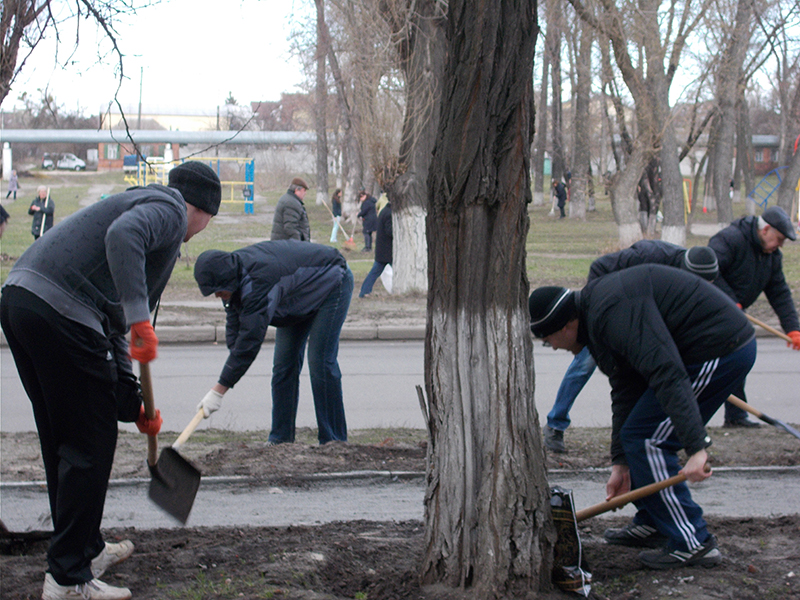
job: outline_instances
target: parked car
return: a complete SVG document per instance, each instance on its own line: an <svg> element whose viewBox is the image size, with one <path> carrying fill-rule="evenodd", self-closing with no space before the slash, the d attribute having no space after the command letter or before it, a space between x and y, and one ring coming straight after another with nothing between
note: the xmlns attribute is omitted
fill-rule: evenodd
<svg viewBox="0 0 800 600"><path fill-rule="evenodd" d="M86 169L86 162L71 153L56 154L44 153L42 161L42 168L50 170L57 168L58 169L81 171Z"/></svg>

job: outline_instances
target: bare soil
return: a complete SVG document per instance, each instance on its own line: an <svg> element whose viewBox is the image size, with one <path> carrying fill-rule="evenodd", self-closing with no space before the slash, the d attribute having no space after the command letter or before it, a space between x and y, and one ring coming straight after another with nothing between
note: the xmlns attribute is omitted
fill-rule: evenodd
<svg viewBox="0 0 800 600"><path fill-rule="evenodd" d="M379 599L459 600L478 597L469 591L421 587L418 578L424 540L423 522L384 522L350 521L311 527L251 528L115 529L104 532L108 541L130 538L138 547L132 558L109 571L102 579L111 584L129 587L137 600L163 599L282 598L302 600ZM714 569L689 568L657 573L638 566L635 549L607 546L602 540L603 529L624 522L617 518L590 519L581 524L581 538L594 580L593 599L650 599L673 598L712 599L800 599L800 515L779 518L708 519L726 559ZM246 475L263 481L302 485L302 477L313 473L369 470L424 472L427 443L421 430L381 430L352 432L351 442L314 445L315 431L302 430L299 443L268 447L260 434L208 430L196 433L192 442L181 451L203 466L203 475ZM727 466L800 465L800 441L772 427L762 427L757 430L713 430L712 463ZM0 598L15 599L40 598L47 542L35 534L0 539ZM606 468L609 430L600 428L572 428L568 434L569 454L547 456L548 469ZM36 434L2 434L0 472L1 481L35 480L43 478ZM120 437L112 478L147 477L144 439L124 432ZM527 597L548 600L571 597L563 592L552 590Z"/></svg>

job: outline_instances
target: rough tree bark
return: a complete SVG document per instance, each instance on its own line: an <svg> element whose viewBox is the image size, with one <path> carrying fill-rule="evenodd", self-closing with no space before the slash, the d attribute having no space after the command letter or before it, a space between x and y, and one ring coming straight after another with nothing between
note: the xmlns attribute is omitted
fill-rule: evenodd
<svg viewBox="0 0 800 600"><path fill-rule="evenodd" d="M393 231L394 237L393 292L428 291L427 242L425 235L425 220L427 212L427 179L438 127L441 96L441 87L446 51L445 29L446 17L442 3L435 0L418 0L410 3L403 19L390 22L398 47L398 54L405 81L406 102L401 142L397 164L392 166L393 172L385 174L381 183L392 203Z"/></svg>
<svg viewBox="0 0 800 600"><path fill-rule="evenodd" d="M563 4L555 0L548 0L546 5L547 25L546 43L548 47L551 63L552 100L551 105L552 127L552 134L551 145L552 149L551 166L551 176L553 180L563 181L563 176L566 169L563 142L562 105L562 89L561 80L562 76L561 63L562 21Z"/></svg>
<svg viewBox="0 0 800 600"><path fill-rule="evenodd" d="M549 588L553 537L540 431L533 396L532 346L527 308L528 284L525 267L525 242L529 227L527 205L530 201L530 150L533 126L532 77L536 29L536 0L499 0L479 6L469 0L452 0L449 4L448 32L449 50L443 82L441 120L430 173L427 230L429 254L428 314L425 349L425 379L428 397L429 455L425 504L425 544L421 576L424 584L437 583L473 591L478 598L493 598Z"/></svg>
<svg viewBox="0 0 800 600"><path fill-rule="evenodd" d="M539 96L540 102L536 112L539 122L539 126L536 131L535 151L533 161L534 187L533 202L534 206L540 206L545 203L544 167L549 125L548 101L547 101L549 73L549 55L546 44L542 54L542 69L541 88Z"/></svg>

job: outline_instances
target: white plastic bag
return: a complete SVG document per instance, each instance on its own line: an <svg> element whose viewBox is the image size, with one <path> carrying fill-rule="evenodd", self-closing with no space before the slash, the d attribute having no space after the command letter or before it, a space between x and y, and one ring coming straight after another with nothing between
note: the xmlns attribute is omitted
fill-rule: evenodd
<svg viewBox="0 0 800 600"><path fill-rule="evenodd" d="M380 278L383 285L387 292L391 295L392 291L393 270L391 264L387 264L381 274Z"/></svg>

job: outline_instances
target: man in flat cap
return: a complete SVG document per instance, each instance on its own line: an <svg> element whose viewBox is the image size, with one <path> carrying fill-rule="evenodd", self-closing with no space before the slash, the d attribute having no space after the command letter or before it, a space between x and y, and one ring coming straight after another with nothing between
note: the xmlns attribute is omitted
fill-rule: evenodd
<svg viewBox="0 0 800 600"><path fill-rule="evenodd" d="M566 349L577 355L586 346L599 367L610 378L612 403L612 472L606 487L608 499L683 472L691 483L706 480L707 447L712 443L704 426L751 369L756 357L755 332L743 313L718 288L696 276L671 267L649 264L628 268L590 281L580 292L558 287L544 287L534 290L529 299L532 333L555 349ZM641 552L638 559L649 568L662 569L693 565L712 566L722 561L719 549L702 516L702 510L693 500L685 482L635 502L638 512L627 527L606 530L604 537L608 543L657 549ZM688 458L683 469L680 465L677 452L683 447Z"/></svg>
<svg viewBox="0 0 800 600"><path fill-rule="evenodd" d="M590 267L588 282L604 275L641 264L662 264L685 270L711 282L718 276L718 265L714 251L706 246L697 246L687 250L680 246L658 240L642 240L623 250L605 255L594 261ZM556 453L566 453L564 434L570 423L569 413L575 400L594 372L596 365L586 347L574 357L567 370L559 387L553 407L547 416L547 424L544 429L544 441L547 448Z"/></svg>
<svg viewBox="0 0 800 600"><path fill-rule="evenodd" d="M48 567L41 596L45 600L72 598L123 600L132 597L129 588L109 586L99 579L107 569L129 557L135 548L129 540L113 543L104 542L100 530L107 488L117 441L117 420L135 422L142 433L158 434L161 418L147 419L143 412L141 396L130 358L145 364L156 358L158 342L149 317L169 279L183 243L204 229L220 207L221 187L217 174L205 163L187 161L170 170L168 186L153 184L110 196L67 217L25 251L8 274L0 300L0 321L21 379L32 405L45 469L53 529L47 554ZM132 342L129 346L125 336L129 330Z"/></svg>
<svg viewBox="0 0 800 600"><path fill-rule="evenodd" d="M709 245L717 254L720 276L714 283L729 296L744 310L751 306L763 291L780 321L781 326L792 340L791 347L795 350L800 350L800 324L791 293L782 271L782 254L780 250L786 240L796 240L795 228L786 212L778 206L769 207L761 216L750 216L738 219L709 239ZM746 412L726 402L724 427L759 427L758 423L748 420ZM743 382L741 388L732 393L746 401Z"/></svg>
<svg viewBox="0 0 800 600"><path fill-rule="evenodd" d="M271 235L271 240L286 240L311 241L310 226L306 210L303 201L309 187L303 179L295 177L292 181L286 193L279 199L275 210Z"/></svg>

